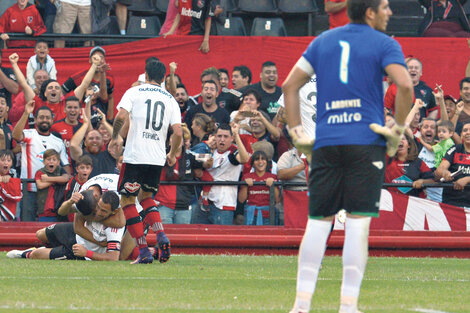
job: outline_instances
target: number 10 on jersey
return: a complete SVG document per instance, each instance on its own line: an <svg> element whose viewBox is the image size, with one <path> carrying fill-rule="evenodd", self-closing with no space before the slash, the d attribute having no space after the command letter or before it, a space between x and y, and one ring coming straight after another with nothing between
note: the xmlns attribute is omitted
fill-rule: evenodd
<svg viewBox="0 0 470 313"><path fill-rule="evenodd" d="M164 115L165 107L164 103L160 101L156 101L156 102L152 104L151 99L147 99L145 102L147 105L147 109L146 124L145 128L148 129L150 128L150 125L154 131L158 131L162 128Z"/></svg>

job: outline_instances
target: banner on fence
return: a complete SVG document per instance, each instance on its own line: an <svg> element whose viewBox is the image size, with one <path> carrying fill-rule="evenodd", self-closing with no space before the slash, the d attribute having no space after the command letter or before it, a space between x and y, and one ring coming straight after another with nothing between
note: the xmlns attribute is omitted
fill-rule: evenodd
<svg viewBox="0 0 470 313"><path fill-rule="evenodd" d="M373 218L371 224L371 229L380 230L393 230L416 231L428 230L433 231L470 231L470 211L463 208L453 206L428 200L387 191L383 189L381 195L380 210L380 214L379 218ZM285 227L296 228L305 228L308 215L308 197L306 192L283 190L284 202ZM344 229L344 225L340 223L336 222L335 229Z"/></svg>

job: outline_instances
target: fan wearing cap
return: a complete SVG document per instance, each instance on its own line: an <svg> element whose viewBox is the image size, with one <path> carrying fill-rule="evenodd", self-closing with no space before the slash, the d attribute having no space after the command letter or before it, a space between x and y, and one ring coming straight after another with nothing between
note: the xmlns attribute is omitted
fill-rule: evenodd
<svg viewBox="0 0 470 313"><path fill-rule="evenodd" d="M53 248L33 248L25 250L12 250L7 253L7 257L12 258L49 259L61 260L66 259L72 259L106 261L115 261L119 260L120 248L121 242L124 232L124 227L117 228L105 226L104 222L111 216L123 213L118 210L119 204L119 198L116 193L112 191L104 192L98 200L95 198L93 190L87 190L81 193L75 193L68 202L73 202L72 206L77 210L73 223L63 223L55 224L37 231L36 236L39 240ZM82 228L87 230L88 233L79 232Z"/></svg>
<svg viewBox="0 0 470 313"><path fill-rule="evenodd" d="M93 64L93 56L97 56L100 60L97 70L94 75L91 82L99 87L98 96L99 99L106 107L105 111L101 110L106 114L107 119L112 120L114 116L114 102L113 98L114 84L114 76L109 72L110 66L105 59L106 53L105 49L99 46L95 46L90 50L89 57L89 62ZM73 90L79 85L80 85L85 78L87 70L85 69L72 75L63 83L62 88L65 94ZM86 87L87 89L89 82Z"/></svg>

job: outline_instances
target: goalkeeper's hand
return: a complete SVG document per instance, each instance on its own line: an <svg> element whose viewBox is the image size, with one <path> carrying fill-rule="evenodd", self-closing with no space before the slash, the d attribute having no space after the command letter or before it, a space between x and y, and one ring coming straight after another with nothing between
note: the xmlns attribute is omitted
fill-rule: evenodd
<svg viewBox="0 0 470 313"><path fill-rule="evenodd" d="M380 135L384 136L387 142L387 153L389 157L393 157L396 154L400 141L405 130L405 126L397 125L399 124L394 124L391 128L386 126L382 126L373 122L370 126L371 130Z"/></svg>
<svg viewBox="0 0 470 313"><path fill-rule="evenodd" d="M291 136L294 146L296 147L299 152L304 153L304 154L309 156L311 155L314 143L315 140L313 138L309 138L303 131L303 129L301 125L297 125L297 126L290 128L288 128L289 135Z"/></svg>

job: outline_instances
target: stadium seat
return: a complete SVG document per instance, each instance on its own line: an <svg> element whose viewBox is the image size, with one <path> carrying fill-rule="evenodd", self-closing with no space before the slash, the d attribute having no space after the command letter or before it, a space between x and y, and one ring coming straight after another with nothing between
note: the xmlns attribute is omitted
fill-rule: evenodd
<svg viewBox="0 0 470 313"><path fill-rule="evenodd" d="M251 32L251 36L287 36L287 32L282 18L264 18L256 17L253 21Z"/></svg>
<svg viewBox="0 0 470 313"><path fill-rule="evenodd" d="M246 36L246 31L244 23L242 18L240 17L226 17L224 24L216 23L217 33L217 35L228 36Z"/></svg>
<svg viewBox="0 0 470 313"><path fill-rule="evenodd" d="M317 12L318 8L314 0L279 0L278 7L281 13L310 13Z"/></svg>
<svg viewBox="0 0 470 313"><path fill-rule="evenodd" d="M326 12L324 10L324 6L325 0L315 0L317 8L318 8L318 12L321 14L326 14Z"/></svg>
<svg viewBox="0 0 470 313"><path fill-rule="evenodd" d="M277 13L278 11L277 5L275 0L239 0L239 2L238 6L239 10L243 12L256 13Z"/></svg>
<svg viewBox="0 0 470 313"><path fill-rule="evenodd" d="M308 32L308 36L313 36L313 13L318 12L318 8L314 0L279 0L278 7L281 13L292 14L307 14Z"/></svg>
<svg viewBox="0 0 470 313"><path fill-rule="evenodd" d="M313 25L314 35L317 36L323 32L329 29L329 16L325 14L320 14L322 15L315 15L313 21L314 19Z"/></svg>
<svg viewBox="0 0 470 313"><path fill-rule="evenodd" d="M390 1L390 7L393 13L393 16L418 16L420 17L425 15L424 7L423 7L415 0L393 0L395 1Z"/></svg>
<svg viewBox="0 0 470 313"><path fill-rule="evenodd" d="M116 35L120 35L120 31L118 21L116 16L109 16L111 20L110 22L109 33L109 34Z"/></svg>
<svg viewBox="0 0 470 313"><path fill-rule="evenodd" d="M399 37L418 37L418 29L421 24L424 17L412 16L391 16L388 23L387 30L387 34L392 35Z"/></svg>
<svg viewBox="0 0 470 313"><path fill-rule="evenodd" d="M158 13L153 0L133 0L133 3L127 8L130 13L134 15L153 15Z"/></svg>
<svg viewBox="0 0 470 313"><path fill-rule="evenodd" d="M234 12L238 11L238 6L235 2L235 0L220 0L220 4L224 11L230 15L233 11Z"/></svg>
<svg viewBox="0 0 470 313"><path fill-rule="evenodd" d="M132 35L139 35L158 36L159 32L161 28L161 24L158 16L137 16L131 15L128 22L127 30L127 34Z"/></svg>
<svg viewBox="0 0 470 313"><path fill-rule="evenodd" d="M166 13L168 8L169 2L169 0L156 0L155 6L158 12Z"/></svg>

